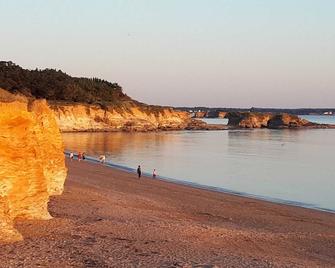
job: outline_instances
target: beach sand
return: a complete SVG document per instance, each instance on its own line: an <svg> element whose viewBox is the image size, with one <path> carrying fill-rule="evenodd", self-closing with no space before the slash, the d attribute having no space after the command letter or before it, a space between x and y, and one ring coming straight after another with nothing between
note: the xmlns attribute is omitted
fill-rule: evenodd
<svg viewBox="0 0 335 268"><path fill-rule="evenodd" d="M49 210L54 219L46 221L33 221L17 222L16 227L26 237L24 241L0 246L0 267L182 267L335 267L335 214L296 207L277 204L189 187L147 178L137 179L136 175L97 164L66 160L69 171L63 195L52 198L49 204Z"/></svg>

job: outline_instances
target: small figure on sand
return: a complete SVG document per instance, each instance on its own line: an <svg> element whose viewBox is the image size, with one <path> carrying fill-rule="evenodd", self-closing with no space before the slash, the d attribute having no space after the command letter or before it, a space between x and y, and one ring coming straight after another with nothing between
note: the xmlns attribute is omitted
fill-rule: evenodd
<svg viewBox="0 0 335 268"><path fill-rule="evenodd" d="M141 174L142 174L141 170L141 166L139 165L137 169L138 178L141 178Z"/></svg>
<svg viewBox="0 0 335 268"><path fill-rule="evenodd" d="M74 158L74 153L72 152L71 151L69 157L72 162Z"/></svg>
<svg viewBox="0 0 335 268"><path fill-rule="evenodd" d="M86 155L84 151L82 154L82 159L85 160L86 159Z"/></svg>
<svg viewBox="0 0 335 268"><path fill-rule="evenodd" d="M156 169L154 169L152 175L153 178L155 179L157 175Z"/></svg>
<svg viewBox="0 0 335 268"><path fill-rule="evenodd" d="M78 152L78 161L80 162L82 159L82 153L80 152Z"/></svg>
<svg viewBox="0 0 335 268"><path fill-rule="evenodd" d="M104 164L106 160L106 159L105 155L100 155L99 158L100 163Z"/></svg>

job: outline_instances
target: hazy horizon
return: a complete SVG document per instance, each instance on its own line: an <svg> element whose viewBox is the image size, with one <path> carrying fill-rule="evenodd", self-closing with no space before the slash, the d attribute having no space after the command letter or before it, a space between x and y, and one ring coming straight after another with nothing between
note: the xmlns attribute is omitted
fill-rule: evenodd
<svg viewBox="0 0 335 268"><path fill-rule="evenodd" d="M182 0L158 1L150 0L136 1L126 0L112 1L102 0L98 2L73 0L69 1L36 0L8 1L0 0L0 7L3 13L0 19L0 32L4 38L1 43L1 60L12 61L26 69L45 68L60 69L72 76L97 77L120 84L126 94L137 100L150 104L177 106L233 107L248 108L252 107L295 108L335 108L335 17L332 13L335 9L335 2L330 0L261 1L231 0L212 0L208 1L194 0Z"/></svg>

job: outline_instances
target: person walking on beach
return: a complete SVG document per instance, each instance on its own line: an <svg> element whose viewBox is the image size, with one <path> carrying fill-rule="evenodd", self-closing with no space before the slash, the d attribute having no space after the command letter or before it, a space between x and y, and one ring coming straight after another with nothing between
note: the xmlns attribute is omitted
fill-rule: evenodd
<svg viewBox="0 0 335 268"><path fill-rule="evenodd" d="M78 161L80 162L82 159L82 153L80 152L78 152Z"/></svg>
<svg viewBox="0 0 335 268"><path fill-rule="evenodd" d="M103 164L104 164L106 159L105 155L100 155L99 158L100 163Z"/></svg>
<svg viewBox="0 0 335 268"><path fill-rule="evenodd" d="M156 170L155 168L153 171L152 177L154 178L152 179L155 179L157 175Z"/></svg>
<svg viewBox="0 0 335 268"><path fill-rule="evenodd" d="M86 155L84 151L82 154L82 159L85 160L86 159Z"/></svg>
<svg viewBox="0 0 335 268"><path fill-rule="evenodd" d="M72 153L71 151L69 156L71 161L73 161L74 156L73 151Z"/></svg>
<svg viewBox="0 0 335 268"><path fill-rule="evenodd" d="M141 173L142 175L140 164L137 169L138 178L141 178Z"/></svg>

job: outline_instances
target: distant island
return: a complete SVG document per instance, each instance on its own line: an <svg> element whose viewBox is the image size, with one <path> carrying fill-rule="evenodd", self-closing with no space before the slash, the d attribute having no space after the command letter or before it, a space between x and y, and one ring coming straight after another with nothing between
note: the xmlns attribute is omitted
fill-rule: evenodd
<svg viewBox="0 0 335 268"><path fill-rule="evenodd" d="M186 111L192 114L193 117L198 118L220 118L224 117L225 113L230 112L235 112L268 113L285 113L295 115L335 115L335 108L286 108L288 109L282 108L259 108L255 107L247 108L226 108L196 107L176 107L174 108L182 111Z"/></svg>

